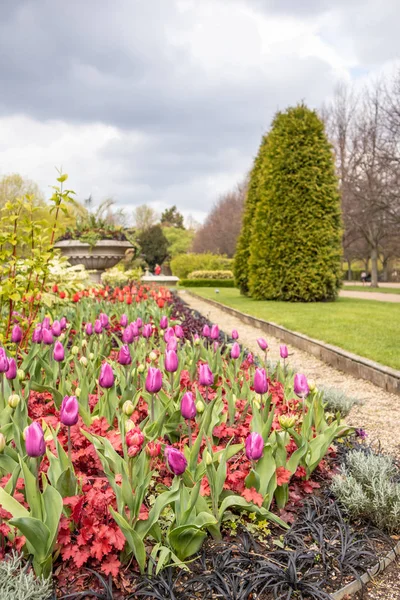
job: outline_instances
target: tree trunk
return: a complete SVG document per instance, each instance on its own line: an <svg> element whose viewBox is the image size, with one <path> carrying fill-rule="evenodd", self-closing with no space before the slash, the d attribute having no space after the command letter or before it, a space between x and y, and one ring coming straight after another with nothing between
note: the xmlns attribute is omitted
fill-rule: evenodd
<svg viewBox="0 0 400 600"><path fill-rule="evenodd" d="M371 287L378 287L378 250L377 248L373 248L371 252Z"/></svg>

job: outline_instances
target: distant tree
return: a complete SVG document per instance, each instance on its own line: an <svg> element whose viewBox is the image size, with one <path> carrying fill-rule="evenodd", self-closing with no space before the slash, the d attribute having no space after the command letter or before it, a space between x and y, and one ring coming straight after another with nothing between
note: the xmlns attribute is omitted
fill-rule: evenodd
<svg viewBox="0 0 400 600"><path fill-rule="evenodd" d="M149 268L152 272L157 264L162 265L168 256L168 241L164 234L163 229L160 224L149 227L142 231L138 237L137 241L141 249L141 253Z"/></svg>
<svg viewBox="0 0 400 600"><path fill-rule="evenodd" d="M163 227L163 232L168 241L168 254L171 259L180 254L185 254L191 251L194 235L195 237L195 233L192 229L187 229L183 230L178 228L172 227Z"/></svg>
<svg viewBox="0 0 400 600"><path fill-rule="evenodd" d="M247 181L240 184L233 190L221 196L215 204L204 223L197 231L193 244L193 252L198 253L211 252L215 254L224 254L231 258L234 255L238 237L240 233L242 221L242 216L247 187Z"/></svg>
<svg viewBox="0 0 400 600"><path fill-rule="evenodd" d="M39 206L44 204L44 196L38 185L34 182L28 179L23 178L20 174L10 174L3 176L0 180L0 207L4 205L6 202L11 201L11 202L28 194L34 196L35 204Z"/></svg>
<svg viewBox="0 0 400 600"><path fill-rule="evenodd" d="M157 221L157 215L154 209L149 206L145 204L136 207L133 212L134 227L138 230L143 231L153 226Z"/></svg>
<svg viewBox="0 0 400 600"><path fill-rule="evenodd" d="M184 229L184 218L182 214L178 211L175 205L170 208L164 210L161 216L161 224L164 226L179 228L180 229Z"/></svg>

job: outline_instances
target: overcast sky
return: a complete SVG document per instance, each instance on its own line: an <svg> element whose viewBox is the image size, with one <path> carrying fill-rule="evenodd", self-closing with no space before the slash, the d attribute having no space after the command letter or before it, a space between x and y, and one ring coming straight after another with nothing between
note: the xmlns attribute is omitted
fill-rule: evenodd
<svg viewBox="0 0 400 600"><path fill-rule="evenodd" d="M357 80L393 69L400 52L400 2L396 0L20 0L0 0L0 176L15 171L38 182L45 193L56 177L55 166L61 166L70 176L70 185L82 200L91 193L96 203L111 196L130 213L135 205L147 203L159 211L174 203L185 214L202 221L217 197L243 178L250 167L261 138L275 111L302 100L318 108L340 80Z"/></svg>

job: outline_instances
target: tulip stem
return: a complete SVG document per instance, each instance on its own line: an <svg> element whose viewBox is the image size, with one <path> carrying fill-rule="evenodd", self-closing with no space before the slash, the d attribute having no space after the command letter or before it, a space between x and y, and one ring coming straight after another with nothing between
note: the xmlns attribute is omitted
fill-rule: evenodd
<svg viewBox="0 0 400 600"><path fill-rule="evenodd" d="M206 404L208 404L209 394L209 388L210 387L206 386Z"/></svg>
<svg viewBox="0 0 400 600"><path fill-rule="evenodd" d="M174 378L174 374L172 371L170 374L170 379L171 391L172 396L173 394L173 386Z"/></svg>
<svg viewBox="0 0 400 600"><path fill-rule="evenodd" d="M4 378L5 376L3 372L1 375L1 391L4 407L5 405L5 399L4 382Z"/></svg>
<svg viewBox="0 0 400 600"><path fill-rule="evenodd" d="M188 434L188 440L189 448L193 447L192 446L192 437L191 424L189 419L187 420Z"/></svg>
<svg viewBox="0 0 400 600"><path fill-rule="evenodd" d="M154 394L152 394L151 397L151 418L154 423Z"/></svg>
<svg viewBox="0 0 400 600"><path fill-rule="evenodd" d="M67 429L68 431L68 457L70 462L72 463L72 455L71 442L71 438L70 427L69 425Z"/></svg>

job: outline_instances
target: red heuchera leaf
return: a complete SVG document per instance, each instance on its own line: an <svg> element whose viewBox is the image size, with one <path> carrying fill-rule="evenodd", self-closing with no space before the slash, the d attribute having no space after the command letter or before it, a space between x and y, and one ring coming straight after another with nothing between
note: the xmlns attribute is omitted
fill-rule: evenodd
<svg viewBox="0 0 400 600"><path fill-rule="evenodd" d="M115 578L118 574L121 563L115 554L112 554L107 557L105 561L101 564L101 569L106 575L110 575L111 574Z"/></svg>
<svg viewBox="0 0 400 600"><path fill-rule="evenodd" d="M277 485L280 486L287 483L288 483L291 477L291 472L283 467L279 467L276 469Z"/></svg>
<svg viewBox="0 0 400 600"><path fill-rule="evenodd" d="M263 500L263 496L257 492L255 488L248 488L250 489L245 489L243 490L241 495L249 502L251 502L260 507L262 506Z"/></svg>
<svg viewBox="0 0 400 600"><path fill-rule="evenodd" d="M309 481L305 481L301 482L302 488L303 489L305 493L311 494L315 488L320 488L320 484L311 480L307 480Z"/></svg>

